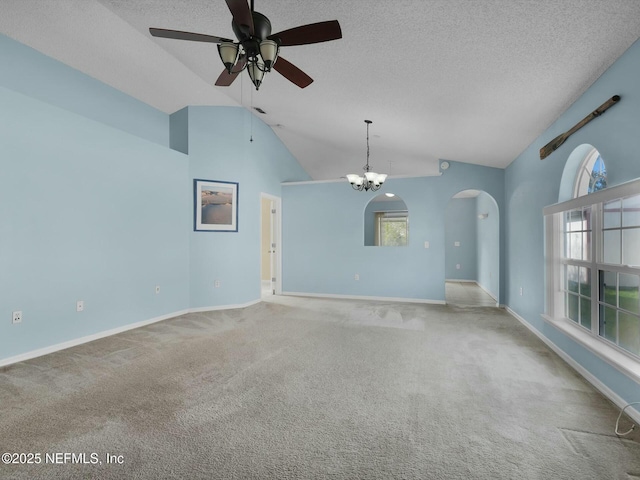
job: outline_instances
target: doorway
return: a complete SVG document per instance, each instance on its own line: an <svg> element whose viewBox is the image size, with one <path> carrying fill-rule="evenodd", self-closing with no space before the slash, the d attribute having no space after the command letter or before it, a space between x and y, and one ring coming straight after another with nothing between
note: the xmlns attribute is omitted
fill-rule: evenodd
<svg viewBox="0 0 640 480"><path fill-rule="evenodd" d="M448 304L467 306L498 306L500 290L500 223L498 205L494 198L486 192L478 190L465 190L453 196L447 205L445 219L445 299Z"/></svg>
<svg viewBox="0 0 640 480"><path fill-rule="evenodd" d="M264 298L274 295L281 294L281 265L280 242L281 231L280 227L281 223L281 198L264 193L261 193L261 236L260 245L261 253L260 257L261 265L260 269L261 289L261 297Z"/></svg>
<svg viewBox="0 0 640 480"><path fill-rule="evenodd" d="M481 306L496 307L496 299L489 294L474 281L465 281L447 280L445 284L445 289L446 303L451 305L462 306L472 306L476 307Z"/></svg>

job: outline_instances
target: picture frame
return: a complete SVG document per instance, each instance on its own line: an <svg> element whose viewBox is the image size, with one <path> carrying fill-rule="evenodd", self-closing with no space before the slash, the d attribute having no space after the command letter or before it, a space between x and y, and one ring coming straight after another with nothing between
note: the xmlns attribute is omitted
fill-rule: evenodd
<svg viewBox="0 0 640 480"><path fill-rule="evenodd" d="M194 179L194 231L219 232L238 232L238 198L239 184L235 182L220 181L200 179Z"/></svg>

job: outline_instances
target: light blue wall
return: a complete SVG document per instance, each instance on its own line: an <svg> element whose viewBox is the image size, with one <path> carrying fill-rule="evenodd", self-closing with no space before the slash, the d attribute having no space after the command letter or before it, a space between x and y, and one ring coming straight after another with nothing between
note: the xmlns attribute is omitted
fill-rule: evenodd
<svg viewBox="0 0 640 480"><path fill-rule="evenodd" d="M233 107L188 107L188 128L189 174L191 178L226 181L239 183L239 207L238 232L190 232L190 304L193 309L228 305L244 304L260 298L260 196L261 192L281 197L281 182L305 180L310 178L269 127L251 115L246 109ZM221 283L219 288L214 287L216 279Z"/></svg>
<svg viewBox="0 0 640 480"><path fill-rule="evenodd" d="M476 199L476 205L475 220L477 235L477 283L481 286L496 299L498 299L500 275L500 250L499 245L500 217L497 205L494 199L489 196L486 192L481 192ZM488 217L483 219L477 217L482 214L488 214Z"/></svg>
<svg viewBox="0 0 640 480"><path fill-rule="evenodd" d="M477 268L478 260L477 253L476 198L452 198L446 207L445 224L445 275L447 280L466 280L473 281L477 280ZM459 246L455 246L455 242L459 242ZM460 269L455 268L459 263Z"/></svg>
<svg viewBox="0 0 640 480"><path fill-rule="evenodd" d="M191 205L186 157L177 152L63 109L0 86L0 360L9 357L188 308L188 247L189 219L184 215ZM23 323L16 325L11 324L11 311L23 311ZM76 312L76 300L84 300L85 312ZM161 294L155 295L155 285L161 286Z"/></svg>
<svg viewBox="0 0 640 480"><path fill-rule="evenodd" d="M185 154L189 154L188 144L189 134L188 111L188 107L186 107L170 115L170 148Z"/></svg>
<svg viewBox="0 0 640 480"><path fill-rule="evenodd" d="M116 128L164 146L169 146L169 116L164 113L78 71L6 36L0 34L0 85L15 91Z"/></svg>
<svg viewBox="0 0 640 480"><path fill-rule="evenodd" d="M189 107L169 116L16 42L0 35L0 55L5 67L0 70L0 362L12 357L193 308L236 304L260 299L259 258L259 220L260 192L281 196L281 181L309 178L268 126L241 108ZM193 233L193 177L240 182L239 233ZM24 322L12 326L11 312L21 309ZM76 312L76 300L85 301L84 313ZM213 290L213 279L221 280L221 289Z"/></svg>
<svg viewBox="0 0 640 480"><path fill-rule="evenodd" d="M506 169L505 189L507 237L506 303L518 314L557 345L621 397L631 402L640 398L640 386L609 366L542 320L540 314L544 312L544 292L543 207L558 202L560 182L567 159L576 146L589 143L599 150L607 165L609 186L640 177L640 163L638 157L640 150L640 81L640 41L637 41L564 113ZM539 149L559 134L569 129L614 94L622 96L620 102L571 136L562 146L543 161L539 159ZM523 287L523 296L519 295L519 287Z"/></svg>
<svg viewBox="0 0 640 480"><path fill-rule="evenodd" d="M445 261L445 211L451 197L463 189L485 190L501 203L503 198L504 170L452 162L450 167L441 177L389 178L380 192L392 191L404 199L410 213L410 227L409 244L406 248L372 248L363 246L363 213L368 202L377 193L353 191L347 182L283 185L283 291L302 293L389 297L444 301ZM424 249L424 241L430 241L430 249ZM360 275L360 280L354 280L355 273Z"/></svg>

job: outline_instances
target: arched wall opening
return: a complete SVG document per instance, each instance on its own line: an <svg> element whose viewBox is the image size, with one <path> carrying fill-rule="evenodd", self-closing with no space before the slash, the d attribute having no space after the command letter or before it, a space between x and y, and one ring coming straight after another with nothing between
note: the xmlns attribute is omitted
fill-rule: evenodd
<svg viewBox="0 0 640 480"><path fill-rule="evenodd" d="M447 302L462 305L495 306L500 304L500 222L498 205L494 198L486 192L477 190L465 190L454 195L447 204L445 216L445 289Z"/></svg>
<svg viewBox="0 0 640 480"><path fill-rule="evenodd" d="M364 215L364 246L407 246L409 238L409 212L406 204L402 198L392 193L388 193L378 195L370 200L365 208Z"/></svg>

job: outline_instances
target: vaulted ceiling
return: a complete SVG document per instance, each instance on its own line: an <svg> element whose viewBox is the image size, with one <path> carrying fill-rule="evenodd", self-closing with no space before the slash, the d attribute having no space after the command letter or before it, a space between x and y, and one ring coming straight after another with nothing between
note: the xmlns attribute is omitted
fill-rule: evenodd
<svg viewBox="0 0 640 480"><path fill-rule="evenodd" d="M149 26L234 38L229 10L224 0L2 0L1 32L169 114L188 105L242 105L269 125L314 179L336 179L347 173L359 173L366 160L366 118L374 121L370 127L371 165L375 171L397 175L422 175L436 172L438 158L504 168L512 161L564 111L640 36L640 3L636 0L348 0L301 1L297 0L255 0L255 9L270 18L274 32L309 23L338 19L344 38L326 43L282 48L281 55L315 79L310 86L302 90L275 72L268 74L257 93L244 71L231 87L213 86L222 69L215 44L155 38L149 34ZM265 115L252 109L259 106Z"/></svg>

